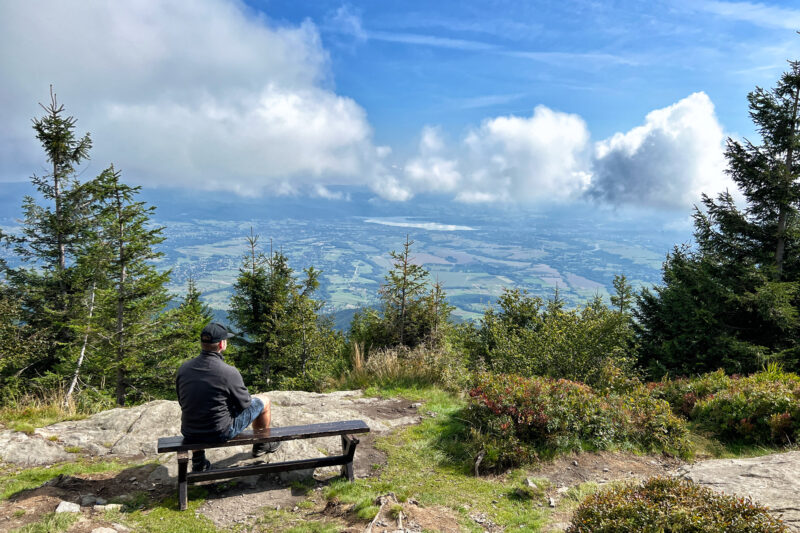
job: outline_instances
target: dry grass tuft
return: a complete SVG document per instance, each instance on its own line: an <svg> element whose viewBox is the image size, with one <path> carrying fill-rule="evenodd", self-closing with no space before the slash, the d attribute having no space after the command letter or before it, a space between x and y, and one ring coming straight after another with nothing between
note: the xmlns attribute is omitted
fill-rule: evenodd
<svg viewBox="0 0 800 533"><path fill-rule="evenodd" d="M367 388L371 386L383 387L388 386L424 386L437 384L450 387L462 381L467 373L458 355L443 349L433 349L421 346L411 349L404 347L388 348L370 352L365 361L365 352L362 344L354 344L352 354L352 369L340 379L337 385L346 388Z"/></svg>

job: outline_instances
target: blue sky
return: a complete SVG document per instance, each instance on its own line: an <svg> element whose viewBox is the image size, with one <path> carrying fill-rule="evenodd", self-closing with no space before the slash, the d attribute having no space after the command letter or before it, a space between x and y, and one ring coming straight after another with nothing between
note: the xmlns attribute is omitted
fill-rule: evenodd
<svg viewBox="0 0 800 533"><path fill-rule="evenodd" d="M86 172L95 173L114 161L129 180L146 185L233 191L247 196L297 194L346 200L342 186L368 187L378 196L401 203L421 194L435 194L469 205L591 201L684 210L703 192L715 192L727 186L721 154L725 136L753 136L744 96L757 85L772 86L790 58L800 58L800 7L794 2L655 1L651 2L394 1L338 2L207 0L203 2L52 2L50 7L19 2L0 4L0 120L9 126L0 136L0 181L20 181L43 166L28 124L52 82L62 101L95 138L94 158Z"/></svg>
<svg viewBox="0 0 800 533"><path fill-rule="evenodd" d="M600 2L592 1L530 2L513 1L466 2L393 1L350 3L326 0L311 2L273 1L252 3L253 8L289 25L309 19L318 25L325 48L331 56L331 68L337 92L352 97L367 109L379 141L402 146L426 123L436 123L455 133L490 116L509 114L526 115L538 104L583 116L594 134L602 138L638 125L648 111L668 105L700 90L710 96L727 131L751 134L745 96L756 84L770 86L785 67L785 60L800 53L800 38L793 31L800 28L800 6L795 2L748 3L744 2Z"/></svg>

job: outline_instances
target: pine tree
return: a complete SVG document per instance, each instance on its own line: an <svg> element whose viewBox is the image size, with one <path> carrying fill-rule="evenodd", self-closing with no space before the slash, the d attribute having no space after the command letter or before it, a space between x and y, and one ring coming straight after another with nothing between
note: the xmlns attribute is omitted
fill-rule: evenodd
<svg viewBox="0 0 800 533"><path fill-rule="evenodd" d="M396 344L403 346L414 346L424 341L416 332L418 320L422 314L421 305L425 297L429 275L428 271L422 266L414 263L414 259L411 255L411 247L414 243L407 235L401 252L391 251L390 255L393 262L393 266L386 276L386 282L381 288L384 318L396 336Z"/></svg>
<svg viewBox="0 0 800 533"><path fill-rule="evenodd" d="M615 294L611 296L611 303L617 310L621 314L627 313L632 307L634 300L634 292L632 287L623 273L623 275L614 275L613 284Z"/></svg>
<svg viewBox="0 0 800 533"><path fill-rule="evenodd" d="M421 265L415 263L411 248L414 243L407 235L401 252L391 251L392 267L385 277L385 281L378 292L381 303L380 310L367 309L356 313L351 324L350 337L356 342L363 344L366 349L399 346L412 348L421 344L438 345L443 341L451 326L450 315L454 307L448 304L443 286L437 281L431 285L429 272Z"/></svg>
<svg viewBox="0 0 800 533"><path fill-rule="evenodd" d="M214 319L212 311L202 300L202 294L198 288L194 279L190 277L187 283L187 288L177 307L172 308L160 315L158 329L154 336L159 339L160 347L158 360L153 364L156 371L147 372L148 379L144 385L148 394L162 398L175 398L174 374L178 367L186 360L198 355L201 330Z"/></svg>

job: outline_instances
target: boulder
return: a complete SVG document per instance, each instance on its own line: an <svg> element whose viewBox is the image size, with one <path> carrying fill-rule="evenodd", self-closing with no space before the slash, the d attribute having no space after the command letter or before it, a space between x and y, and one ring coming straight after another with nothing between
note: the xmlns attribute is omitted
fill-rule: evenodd
<svg viewBox="0 0 800 533"><path fill-rule="evenodd" d="M63 461L73 460L74 455L65 451L62 444L50 441L37 435L28 435L24 433L7 430L0 432L0 460L23 466L30 466L45 465Z"/></svg>
<svg viewBox="0 0 800 533"><path fill-rule="evenodd" d="M150 482L164 482L176 476L177 466L174 454L157 455L157 438L180 434L180 407L176 401L160 400L130 408L117 408L102 412L82 420L62 422L38 429L32 437L19 432L5 431L0 433L0 455L3 461L22 465L47 464L75 459L75 455L65 452L66 447L78 447L90 456L136 456L157 457L162 464L152 472L149 478ZM256 395L262 399L270 399L272 406L272 426L285 426L354 419L362 419L369 425L373 433L383 433L395 427L419 422L419 417L414 410L400 408L397 400L364 397L361 391L340 391L324 394L295 391L275 391ZM277 452L266 457L272 462L314 457L340 453L341 441L339 437L286 441ZM226 467L252 460L249 447L240 446L208 450L207 456L217 467ZM283 473L284 480L309 476L310 472ZM327 473L339 472L337 468L328 468ZM57 441L47 440L55 436Z"/></svg>

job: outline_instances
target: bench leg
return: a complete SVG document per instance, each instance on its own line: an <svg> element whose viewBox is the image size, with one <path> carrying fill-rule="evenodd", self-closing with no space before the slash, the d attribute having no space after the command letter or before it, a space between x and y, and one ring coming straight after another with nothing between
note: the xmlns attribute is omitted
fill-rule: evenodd
<svg viewBox="0 0 800 533"><path fill-rule="evenodd" d="M351 482L354 481L354 477L353 460L357 444L359 443L359 440L348 435L341 435L342 445L342 454L347 456L347 462L342 465L342 475Z"/></svg>
<svg viewBox="0 0 800 533"><path fill-rule="evenodd" d="M178 468L178 497L179 509L182 511L187 509L188 503L188 497L187 493L188 489L187 484L188 452L180 452L177 454Z"/></svg>

